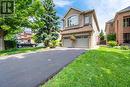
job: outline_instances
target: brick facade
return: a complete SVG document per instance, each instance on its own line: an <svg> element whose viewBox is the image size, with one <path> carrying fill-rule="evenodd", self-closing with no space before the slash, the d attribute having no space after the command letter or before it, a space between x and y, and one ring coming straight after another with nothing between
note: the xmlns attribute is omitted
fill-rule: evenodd
<svg viewBox="0 0 130 87"><path fill-rule="evenodd" d="M106 25L106 29L105 30L107 35L111 33L115 33L116 35L116 40L119 44L123 44L124 42L124 34L128 33L126 34L130 33L130 26L126 27L124 27L124 21L123 21L125 17L126 17L130 18L130 10L127 10L123 9L123 11L122 9L120 13L120 10L116 15L112 23L107 22Z"/></svg>

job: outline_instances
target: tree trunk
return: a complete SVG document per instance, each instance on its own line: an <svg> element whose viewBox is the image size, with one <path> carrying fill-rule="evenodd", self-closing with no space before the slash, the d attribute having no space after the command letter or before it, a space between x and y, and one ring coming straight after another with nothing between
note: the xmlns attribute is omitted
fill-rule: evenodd
<svg viewBox="0 0 130 87"><path fill-rule="evenodd" d="M0 50L5 50L4 39L4 32L2 31L0 31Z"/></svg>
<svg viewBox="0 0 130 87"><path fill-rule="evenodd" d="M45 47L49 47L49 40L46 40L44 43Z"/></svg>

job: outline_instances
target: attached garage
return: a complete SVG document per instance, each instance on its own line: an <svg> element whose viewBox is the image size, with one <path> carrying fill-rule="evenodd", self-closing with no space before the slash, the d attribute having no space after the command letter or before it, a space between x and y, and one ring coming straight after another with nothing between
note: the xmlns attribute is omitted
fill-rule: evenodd
<svg viewBox="0 0 130 87"><path fill-rule="evenodd" d="M63 41L63 46L66 47L72 47L72 41L68 38L64 38Z"/></svg>
<svg viewBox="0 0 130 87"><path fill-rule="evenodd" d="M79 36L75 38L77 39L76 40L75 47L80 48L88 48L89 46L89 41L88 36Z"/></svg>
<svg viewBox="0 0 130 87"><path fill-rule="evenodd" d="M63 46L65 47L69 47L82 48L89 48L89 41L88 36L84 35L80 36L76 36L76 40L74 41L73 41L68 38L64 38L63 41Z"/></svg>

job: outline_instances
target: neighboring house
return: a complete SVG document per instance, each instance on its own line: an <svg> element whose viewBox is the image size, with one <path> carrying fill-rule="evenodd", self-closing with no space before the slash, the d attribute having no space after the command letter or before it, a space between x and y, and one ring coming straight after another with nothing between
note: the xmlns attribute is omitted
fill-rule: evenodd
<svg viewBox="0 0 130 87"><path fill-rule="evenodd" d="M105 28L106 32L107 35L111 33L115 33L116 35L116 40L119 44L130 43L130 6L126 8L122 10L121 10L118 12L116 14L114 19L111 23L109 22L106 23L106 30Z"/></svg>
<svg viewBox="0 0 130 87"><path fill-rule="evenodd" d="M4 38L3 31L0 30L0 50L4 50L5 46L4 48Z"/></svg>
<svg viewBox="0 0 130 87"><path fill-rule="evenodd" d="M17 42L20 44L31 44L35 42L32 40L32 33L30 32L24 32L17 35Z"/></svg>
<svg viewBox="0 0 130 87"><path fill-rule="evenodd" d="M63 47L68 47L83 48L95 48L97 46L99 31L100 31L99 28L97 19L96 15L95 10L83 11L72 8L70 8L70 9L64 17L63 22L63 29L61 31L62 39L62 43Z"/></svg>
<svg viewBox="0 0 130 87"><path fill-rule="evenodd" d="M106 30L106 35L113 34L114 33L115 35L114 24L114 19L112 19L107 22L106 23L105 32Z"/></svg>

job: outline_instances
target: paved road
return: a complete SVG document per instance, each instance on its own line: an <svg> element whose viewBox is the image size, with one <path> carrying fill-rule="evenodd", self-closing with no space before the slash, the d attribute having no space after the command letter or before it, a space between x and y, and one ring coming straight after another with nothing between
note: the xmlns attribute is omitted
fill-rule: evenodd
<svg viewBox="0 0 130 87"><path fill-rule="evenodd" d="M86 51L82 49L63 49L65 50L58 49L54 49L56 50L44 51L46 52L41 52L26 54L10 56L5 58L3 57L0 58L0 87L35 87L39 85L42 82L46 81L47 79L48 78L58 71L73 60L82 53Z"/></svg>

